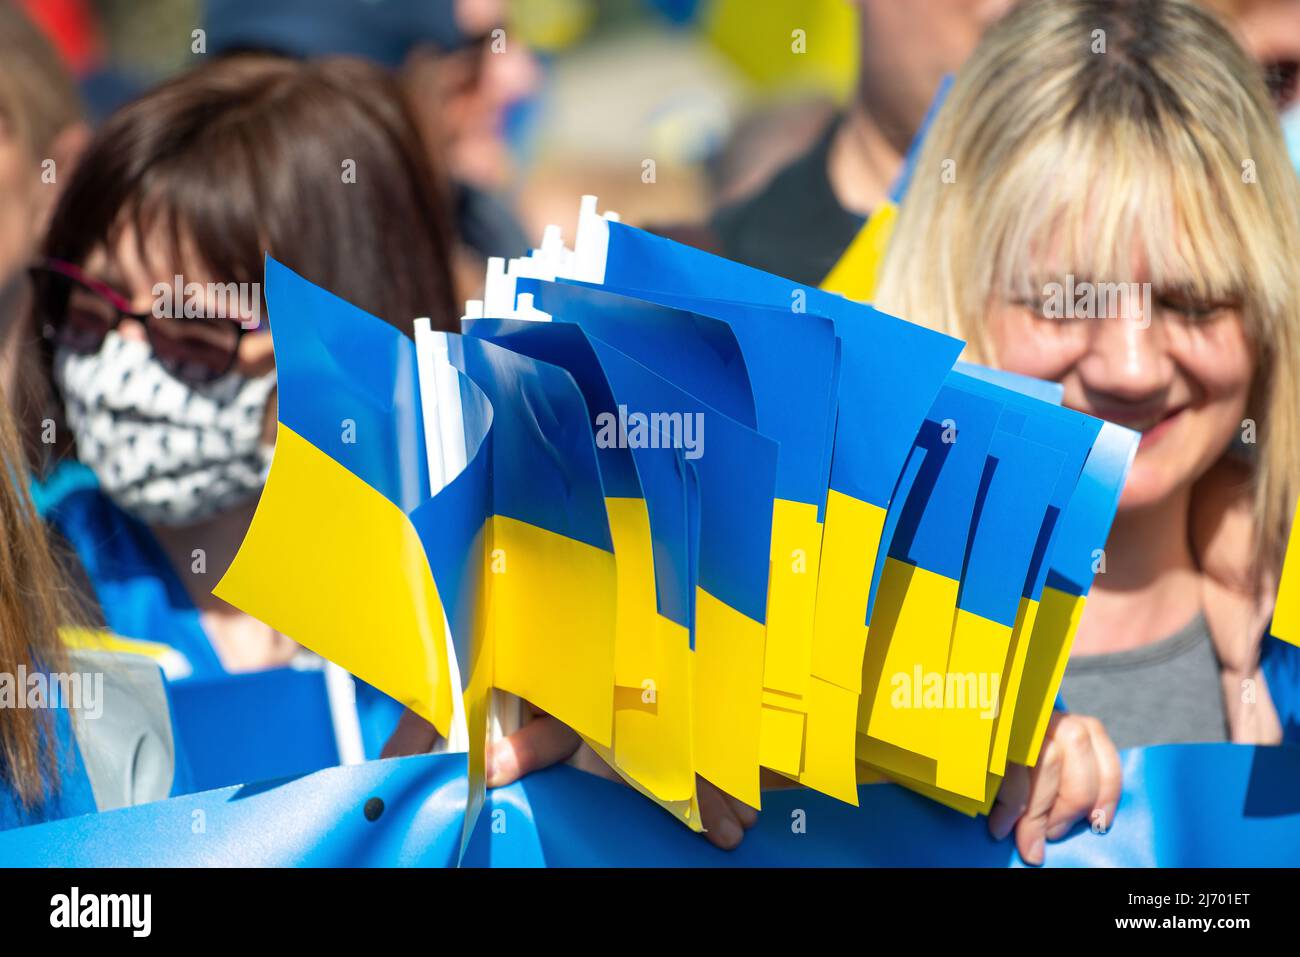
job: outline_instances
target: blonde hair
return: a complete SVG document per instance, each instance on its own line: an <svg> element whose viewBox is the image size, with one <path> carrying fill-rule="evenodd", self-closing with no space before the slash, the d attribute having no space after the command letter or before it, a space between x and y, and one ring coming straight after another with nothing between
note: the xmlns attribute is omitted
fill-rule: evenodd
<svg viewBox="0 0 1300 957"><path fill-rule="evenodd" d="M1238 300L1257 363L1250 410L1260 423L1254 490L1258 548L1255 575L1276 574L1291 509L1300 488L1300 379L1284 365L1300 357L1300 299L1295 258L1300 254L1300 190L1260 70L1212 15L1184 0L1027 0L990 29L956 80L927 137L882 267L876 299L879 308L967 339L969 359L996 364L983 319L993 299L1031 296L1045 249L1076 275L1131 281L1133 241L1140 243L1155 287L1183 289L1207 301Z"/></svg>
<svg viewBox="0 0 1300 957"><path fill-rule="evenodd" d="M47 39L12 0L0 0L0 115L12 128L21 142L36 156L41 157L60 132L82 119L82 105L73 81Z"/></svg>

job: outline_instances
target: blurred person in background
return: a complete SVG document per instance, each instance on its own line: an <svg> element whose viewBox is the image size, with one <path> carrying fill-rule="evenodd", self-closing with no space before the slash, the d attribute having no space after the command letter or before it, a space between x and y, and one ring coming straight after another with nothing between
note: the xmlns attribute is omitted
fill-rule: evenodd
<svg viewBox="0 0 1300 957"><path fill-rule="evenodd" d="M269 52L303 59L338 54L362 57L386 67L398 76L435 167L447 173L441 185L454 212L458 241L453 267L460 300L476 295L481 288L488 256L524 256L529 244L506 196L515 178L507 127L510 110L536 92L539 81L538 65L519 36L506 30L506 0L399 0L378 4L355 0L284 0L271 6L260 0L207 0L205 16L209 54L218 55L248 51Z"/></svg>
<svg viewBox="0 0 1300 957"><path fill-rule="evenodd" d="M882 267L876 302L880 308L966 339L971 360L1064 384L1064 405L1143 432L1065 673L1061 694L1072 713L1055 713L1036 768L1010 768L989 823L998 837L1014 829L1024 858L1041 861L1043 841L1061 838L1082 815L1112 819L1118 794L1116 747L1221 740L1271 744L1295 735L1300 653L1265 635L1300 475L1300 301L1294 260L1300 241L1300 193L1262 74L1215 17L1186 0L1026 0L990 31L958 77L926 140ZM1052 282L1141 286L1147 292L1077 316L1052 307ZM1235 475L1245 508L1195 494L1204 476L1224 467ZM1249 431L1252 454L1235 459L1233 449ZM940 171L955 162L956 177L945 181ZM1106 53L1092 51L1101 30Z"/></svg>
<svg viewBox="0 0 1300 957"><path fill-rule="evenodd" d="M450 217L404 100L391 75L364 61L340 59L309 63L249 55L219 60L169 81L117 113L99 130L59 200L36 268L33 318L80 458L95 480L65 489L45 505L47 518L75 549L109 630L125 637L161 643L181 652L196 677L285 665L299 646L211 595L247 530L268 469L276 426L274 359L260 291L264 253L409 333L414 316L431 315L436 329L457 327L450 272ZM184 284L235 283L250 294L237 297L254 315L226 315L227 303L206 303L202 318L159 318L157 284L171 289L178 276ZM355 177L344 176L346 161L355 163Z"/></svg>
<svg viewBox="0 0 1300 957"><path fill-rule="evenodd" d="M806 284L817 285L830 271L875 208L884 200L944 75L954 72L974 49L984 29L1011 6L1011 0L855 0L859 11L859 68L852 102L816 139L812 148L778 173L758 192L715 213L706 236L689 237L726 257Z"/></svg>
<svg viewBox="0 0 1300 957"><path fill-rule="evenodd" d="M1295 170L1300 174L1300 0L1202 0L1205 5L1223 17L1247 52L1261 65L1275 106L1279 111L1290 157Z"/></svg>
<svg viewBox="0 0 1300 957"><path fill-rule="evenodd" d="M814 286L824 280L874 210L887 195L943 76L955 72L972 52L982 32L1015 4L1014 0L854 0L859 12L859 67L852 103L827 125L812 147L770 179L762 189L734 203L720 195L721 206L704 230L669 231L674 235L727 257ZM1287 134L1293 163L1300 170L1300 103L1297 94L1297 65L1300 61L1300 0L1200 0L1225 19L1247 51L1263 67Z"/></svg>
<svg viewBox="0 0 1300 957"><path fill-rule="evenodd" d="M40 442L41 422L46 418L50 397L41 376L35 375L38 335L30 320L30 285L26 270L39 244L60 191L71 175L77 158L89 137L75 86L44 36L12 0L0 0L0 387L9 398L30 458L39 469L46 464L36 458L51 447Z"/></svg>

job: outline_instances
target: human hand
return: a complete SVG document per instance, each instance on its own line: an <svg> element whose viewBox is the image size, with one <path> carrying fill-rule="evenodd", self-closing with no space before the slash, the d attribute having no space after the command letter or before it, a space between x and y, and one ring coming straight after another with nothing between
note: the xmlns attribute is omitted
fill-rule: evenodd
<svg viewBox="0 0 1300 957"><path fill-rule="evenodd" d="M1101 830L1108 829L1113 821L1121 792L1122 778L1119 755L1099 719L1057 711L1050 720L1037 764L1032 768L1009 765L987 825L997 841L1015 831L1017 849L1025 863L1042 865L1046 841L1062 839L1085 815Z"/></svg>

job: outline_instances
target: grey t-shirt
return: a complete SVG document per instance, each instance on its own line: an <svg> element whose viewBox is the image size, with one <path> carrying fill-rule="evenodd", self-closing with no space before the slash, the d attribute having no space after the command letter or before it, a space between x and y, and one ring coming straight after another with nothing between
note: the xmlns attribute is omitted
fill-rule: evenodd
<svg viewBox="0 0 1300 957"><path fill-rule="evenodd" d="M1205 618L1199 614L1189 625L1168 638L1146 646L1120 652L1071 657L1063 677L1062 696L1069 711L1099 718L1118 749L1166 743L1221 742L1229 738L1218 662Z"/></svg>

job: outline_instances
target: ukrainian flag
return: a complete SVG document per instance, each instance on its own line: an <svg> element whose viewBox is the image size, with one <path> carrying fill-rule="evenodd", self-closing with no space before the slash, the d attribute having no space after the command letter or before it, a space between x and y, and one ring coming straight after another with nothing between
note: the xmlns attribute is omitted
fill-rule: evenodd
<svg viewBox="0 0 1300 957"><path fill-rule="evenodd" d="M431 498L418 391L414 344L395 328L320 289L268 257L265 284L277 365L279 423L274 461L257 510L237 557L213 593L379 688L431 722L443 736L450 734L453 698L445 636L447 608L410 515ZM472 587L465 600L476 602Z"/></svg>
<svg viewBox="0 0 1300 957"><path fill-rule="evenodd" d="M864 758L916 784L983 802L986 792L988 763L1001 686L1015 624L1019 617L1022 585L1064 456L1057 451L1000 430L994 434L980 482L944 670L944 725L941 733L920 749L918 757L860 738L858 751ZM889 688L890 705L908 707L916 702L896 699L899 694L916 691L912 684ZM962 701L949 701L949 689L954 687Z"/></svg>
<svg viewBox="0 0 1300 957"><path fill-rule="evenodd" d="M578 324L591 336L650 369L703 405L693 413L713 420L713 412L721 413L720 427L730 434L733 422L752 430L757 427L756 399L734 326L715 318L615 294L589 285L521 279L516 286L517 296L531 296L531 306L553 316L557 322ZM757 619L736 612L732 605L716 598L717 589L703 588L696 601L703 615L695 632L730 637L696 640L697 697L704 711L696 725L699 754L711 780L728 782L727 790L741 790L752 804L757 800L757 772L729 770L721 755L740 756L736 740L751 741L759 748L759 736L746 726L736 727L733 741L727 742L725 733L712 733L718 717L734 723L751 712L748 702L761 686L761 680L749 689L736 657L747 651L749 665L762 664L756 657L764 642L753 635L753 621L762 621L765 602L752 602L751 607L759 611ZM708 577L711 536L708 531L714 512L701 506L703 545L702 575ZM709 464L715 461L718 429L708 429ZM733 662L726 666L721 641L727 640ZM728 508L738 504L733 497L724 503Z"/></svg>
<svg viewBox="0 0 1300 957"><path fill-rule="evenodd" d="M271 470L246 537L214 594L351 672L431 722L444 738L453 734L453 716L463 709L484 727L491 661L484 659L486 601L477 550L489 516L486 488L490 410L482 393L462 376L456 381L469 414L464 424L467 466L438 497L431 490L414 344L395 328L319 288L268 257L265 286L277 365L278 431ZM463 853L484 793L482 739L471 736L468 797L461 840Z"/></svg>
<svg viewBox="0 0 1300 957"><path fill-rule="evenodd" d="M685 493L670 489L666 500L653 495L657 522L653 523L633 452L622 442L599 442L597 452L617 570L617 616L614 637L613 753L589 739L588 743L629 782L698 831L700 827L695 795L695 775L692 742L692 701L689 634L685 588L671 589L686 578L685 525L668 521L684 507ZM618 403L588 335L570 323L483 319L465 323L465 334L488 340L523 355L561 367L570 372L585 399L593 424L604 414L617 421ZM679 621L660 613L664 607L677 609ZM657 567L654 555L667 556ZM661 574L665 587L655 587Z"/></svg>
<svg viewBox="0 0 1300 957"><path fill-rule="evenodd" d="M676 411L701 416L703 445L697 458L688 458L681 448L636 448L633 452L640 468L648 503L652 492L651 474L686 493L684 512L687 548L686 600L694 692L693 749L695 770L718 787L755 807L759 805L759 734L771 509L776 471L776 444L709 407L617 349L597 339L592 341L618 401L630 409ZM656 575L662 562L656 552Z"/></svg>
<svg viewBox="0 0 1300 957"><path fill-rule="evenodd" d="M606 748L611 745L614 676L613 643L616 597L616 569L602 483L585 401L568 372L474 337L449 336L449 359L483 390L494 411L492 438L492 519L487 569L492 655L492 685L525 699Z"/></svg>
<svg viewBox="0 0 1300 957"><path fill-rule="evenodd" d="M1078 478L1070 482L1078 450L1067 447L1070 432L1051 433L1064 460L1051 502L1062 501L1062 485L1072 485L1055 517L1056 504L1048 504L1048 518L1039 534L1026 592L1013 636L1003 684L1014 682L1015 687L1002 695L984 800L971 800L921 784L903 783L967 814L986 813L995 798L1007 760L1031 766L1036 760L1094 572L1111 523L1140 436L1122 427L1081 416L1087 434L1095 430L1096 435ZM1039 600L1032 599L1036 587Z"/></svg>

